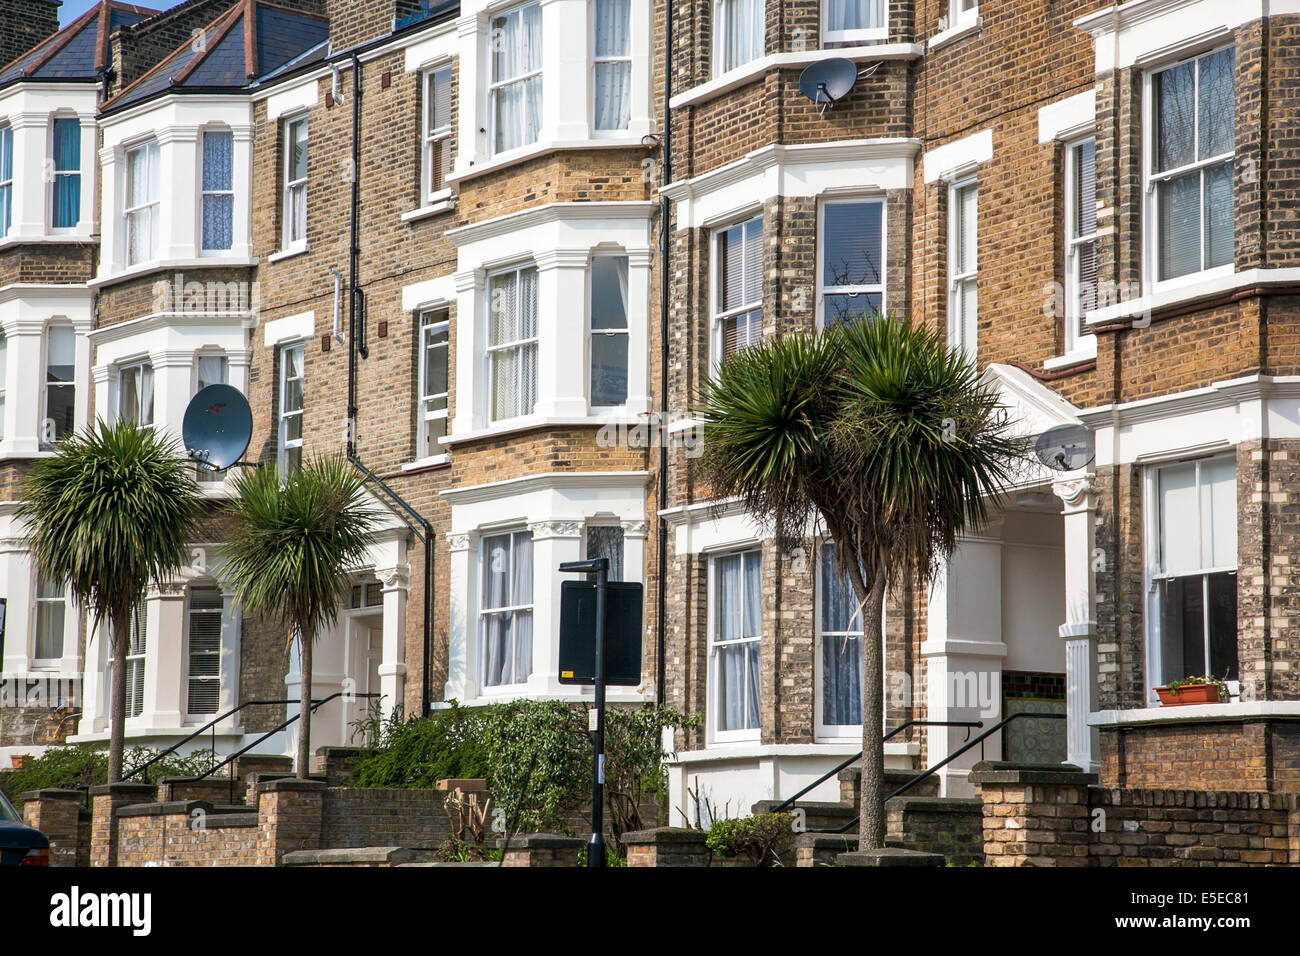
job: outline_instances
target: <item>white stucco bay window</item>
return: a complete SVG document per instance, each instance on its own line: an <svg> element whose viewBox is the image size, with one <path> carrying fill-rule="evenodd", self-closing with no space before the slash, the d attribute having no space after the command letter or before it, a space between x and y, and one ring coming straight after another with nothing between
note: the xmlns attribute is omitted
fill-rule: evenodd
<svg viewBox="0 0 1300 956"><path fill-rule="evenodd" d="M558 572L559 563L597 556L611 557L623 581L644 581L648 527L643 512L648 473L640 471L545 474L449 490L441 493L451 506L451 530L446 539L450 554L451 618L448 625L449 661L445 698L471 704L521 696L580 699L584 691L558 681L559 582L571 576ZM649 678L639 688L611 688L611 699L638 700L651 693Z"/></svg>
<svg viewBox="0 0 1300 956"><path fill-rule="evenodd" d="M76 677L80 675L79 619L80 607L72 598L70 592L47 579L34 564L25 541L27 527L14 514L16 503L0 503L0 595L7 598L4 643L0 667L5 677L18 675Z"/></svg>
<svg viewBox="0 0 1300 956"><path fill-rule="evenodd" d="M651 241L650 218L655 204L647 202L554 203L448 232L458 249L458 269L454 277L457 306L455 413L445 446L483 434L553 422L596 421L608 415L630 418L650 410L647 355Z"/></svg>
<svg viewBox="0 0 1300 956"><path fill-rule="evenodd" d="M248 102L217 97L169 96L105 117L101 124L103 143L99 151L103 188L101 252L99 270L92 286L126 275L160 267L252 263L250 200L252 165L252 108Z"/></svg>
<svg viewBox="0 0 1300 956"><path fill-rule="evenodd" d="M470 0L457 23L458 91L458 133L453 182L552 149L638 144L656 128L651 80L652 22L649 0L542 0L535 2ZM407 69L432 55L436 41L430 40L428 50L412 48L407 57Z"/></svg>

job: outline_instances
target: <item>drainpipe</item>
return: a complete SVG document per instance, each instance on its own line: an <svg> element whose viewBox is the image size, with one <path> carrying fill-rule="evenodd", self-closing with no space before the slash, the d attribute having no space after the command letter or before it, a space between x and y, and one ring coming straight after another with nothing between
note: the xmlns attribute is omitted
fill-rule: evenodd
<svg viewBox="0 0 1300 956"><path fill-rule="evenodd" d="M426 716L430 708L431 696L429 679L431 632L433 623L432 602L434 547L434 533L431 524L378 476L362 463L357 454L357 356L368 358L368 347L358 341L358 321L364 321L364 312L358 317L357 300L364 302L364 294L358 283L359 251L359 214L361 91L359 58L355 51L351 54L352 76L352 173L349 223L348 338L347 424L346 458L405 514L404 520L423 544L425 576L423 591L423 620L421 694L421 717ZM337 300L336 296L336 330L337 326Z"/></svg>
<svg viewBox="0 0 1300 956"><path fill-rule="evenodd" d="M668 419L668 350L670 281L669 276L669 229L670 201L665 193L661 200L661 238L660 393L660 429L658 491L658 571L656 637L656 704L663 707L666 699L665 683L666 673L666 583L668 538L667 522L662 513L667 507L668 479L668 455L665 425ZM672 83L673 0L669 0L665 5L665 53L663 103L664 127L661 143L663 175L662 186L672 182L671 124L670 103Z"/></svg>

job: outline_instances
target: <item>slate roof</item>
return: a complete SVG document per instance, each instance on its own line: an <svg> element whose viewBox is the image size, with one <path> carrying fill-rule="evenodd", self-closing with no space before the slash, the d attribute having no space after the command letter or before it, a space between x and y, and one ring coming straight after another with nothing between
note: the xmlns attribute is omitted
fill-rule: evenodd
<svg viewBox="0 0 1300 956"><path fill-rule="evenodd" d="M100 71L107 63L109 50L108 39L113 30L136 24L157 14L155 10L114 0L104 0L62 29L0 70L0 87L23 81L67 81L96 82Z"/></svg>

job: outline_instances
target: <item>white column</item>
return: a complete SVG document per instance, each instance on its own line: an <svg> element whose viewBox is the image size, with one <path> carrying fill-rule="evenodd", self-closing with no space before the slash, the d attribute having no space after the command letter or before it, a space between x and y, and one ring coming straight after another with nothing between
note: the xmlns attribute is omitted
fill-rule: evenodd
<svg viewBox="0 0 1300 956"><path fill-rule="evenodd" d="M118 185L118 178L124 168L119 162L120 147L107 146L98 151L102 192L100 207L100 256L98 276L104 277L122 270L124 259L124 238L121 227L120 189Z"/></svg>
<svg viewBox="0 0 1300 956"><path fill-rule="evenodd" d="M458 50L458 90L459 102L457 148L454 167L457 174L467 173L485 161L489 154L487 134L479 131L487 128L489 121L489 106L487 100L487 72L490 68L490 61L484 55L488 41L489 17L484 13L474 12L457 20Z"/></svg>
<svg viewBox="0 0 1300 956"><path fill-rule="evenodd" d="M43 348L44 317L20 316L4 320L2 328L6 337L6 388L3 450L9 454L30 455L39 451L45 384Z"/></svg>
<svg viewBox="0 0 1300 956"><path fill-rule="evenodd" d="M99 232L97 225L98 208L97 197L97 177L94 162L97 151L98 128L96 114L92 111L77 114L81 132L81 141L80 154L81 158L80 215L76 234L84 236L88 239Z"/></svg>
<svg viewBox="0 0 1300 956"><path fill-rule="evenodd" d="M455 408L451 426L451 434L460 434L484 427L487 423L484 390L482 385L485 339L483 302L486 282L484 270L470 268L454 274L457 294L456 345L456 361L454 369L454 380L451 385Z"/></svg>
<svg viewBox="0 0 1300 956"><path fill-rule="evenodd" d="M28 552L21 536L22 529L15 519L10 519L7 536L0 539L0 578L7 598L3 660L0 667L5 674L21 674L30 671L29 653L35 626L34 589Z"/></svg>
<svg viewBox="0 0 1300 956"><path fill-rule="evenodd" d="M629 136L639 138L655 131L656 125L655 117L654 92L652 80L654 29L651 12L652 4L647 2L632 2L631 7L630 38L631 50L631 80Z"/></svg>
<svg viewBox="0 0 1300 956"><path fill-rule="evenodd" d="M536 409L537 415L561 417L584 416L588 413L586 390L586 287L589 256L587 250L557 250L535 255L538 269L538 399Z"/></svg>
<svg viewBox="0 0 1300 956"><path fill-rule="evenodd" d="M1098 730L1087 724L1088 715L1098 710L1097 687L1097 636L1093 613L1095 589L1093 558L1095 543L1095 502L1090 475L1057 481L1053 485L1053 492L1064 501L1064 536L1066 620L1058 630L1066 646L1067 762L1089 772L1097 772L1099 768Z"/></svg>
<svg viewBox="0 0 1300 956"><path fill-rule="evenodd" d="M627 412L631 417L653 410L649 384L649 343L651 263L652 255L649 249L628 251L629 272L628 293L628 387Z"/></svg>
<svg viewBox="0 0 1300 956"><path fill-rule="evenodd" d="M240 658L242 639L242 607L236 597L233 587L228 584L222 588L221 648L219 669L220 679L218 713L223 713L239 705ZM242 714L238 713L224 721L221 729L239 727Z"/></svg>
<svg viewBox="0 0 1300 956"><path fill-rule="evenodd" d="M986 729L1001 718L1001 671L1007 650L1001 634L1002 556L1000 539L967 537L961 540L956 551L932 582L928 612L927 637L920 652L927 661L927 716L929 720L982 721ZM969 796L974 792L967 778L970 769L981 757L978 747L938 771L943 796ZM964 729L932 726L928 734L928 761L932 766L960 747L968 737ZM987 759L1000 759L1000 741L990 737L982 751Z"/></svg>
<svg viewBox="0 0 1300 956"><path fill-rule="evenodd" d="M476 582L474 556L477 550L477 535L469 533L451 533L446 536L449 552L449 596L450 614L448 628L448 668L443 699L467 700L477 696L475 641L478 591L475 586Z"/></svg>
<svg viewBox="0 0 1300 956"><path fill-rule="evenodd" d="M88 314L83 318L75 318L71 319L75 334L74 382L75 386L74 413L75 430L80 431L87 427L92 419L92 406L89 374L92 360L92 345L89 335L94 326L93 315Z"/></svg>
<svg viewBox="0 0 1300 956"><path fill-rule="evenodd" d="M588 0L541 0L543 45L542 140L584 140L590 138L590 112L592 81L590 55L592 31L588 21Z"/></svg>
<svg viewBox="0 0 1300 956"><path fill-rule="evenodd" d="M530 691L539 694L573 693L573 688L558 684L558 638L560 626L560 581L569 575L562 575L557 568L561 562L581 560L584 526L581 521L542 521L528 524L533 540L533 650L532 673L528 682Z"/></svg>
<svg viewBox="0 0 1300 956"><path fill-rule="evenodd" d="M115 421L116 415L115 397L112 379L112 367L106 364L91 366L91 376L93 383L93 402L91 414L97 418L101 418L109 422Z"/></svg>
<svg viewBox="0 0 1300 956"><path fill-rule="evenodd" d="M139 727L153 729L182 727L184 712L183 690L185 681L184 651L186 628L185 614L186 594L184 585L168 584L159 589L150 591L147 597L144 698L142 713L136 720Z"/></svg>
<svg viewBox="0 0 1300 956"><path fill-rule="evenodd" d="M17 174L12 192L12 222L9 237L15 239L32 239L47 235L47 207L51 190L47 177L47 164L51 117L47 113L23 112L10 116L10 122L13 133L13 168Z"/></svg>
<svg viewBox="0 0 1300 956"><path fill-rule="evenodd" d="M88 620L82 684L82 717L77 728L81 735L94 734L104 730L108 725L111 696L106 685L106 675L111 657L107 621L95 626Z"/></svg>
<svg viewBox="0 0 1300 956"><path fill-rule="evenodd" d="M154 421L156 426L164 429L170 437L181 438L184 413L193 391L195 352L191 349L173 349L150 353L154 377Z"/></svg>
<svg viewBox="0 0 1300 956"><path fill-rule="evenodd" d="M198 170L197 127L172 127L160 131L158 136L160 168L163 172L160 183L159 236L158 258L163 260L194 258L197 254L197 205L195 201Z"/></svg>
<svg viewBox="0 0 1300 956"><path fill-rule="evenodd" d="M408 668L405 661L406 645L406 609L410 586L410 566L404 565L375 570L381 583L383 600L382 649L378 672L380 681L381 707L385 719L404 703L405 676ZM367 707L360 707L362 713Z"/></svg>

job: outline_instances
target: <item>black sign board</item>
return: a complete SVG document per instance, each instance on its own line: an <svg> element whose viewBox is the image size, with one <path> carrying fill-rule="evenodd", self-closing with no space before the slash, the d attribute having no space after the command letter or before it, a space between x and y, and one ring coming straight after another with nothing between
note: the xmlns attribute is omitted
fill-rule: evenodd
<svg viewBox="0 0 1300 956"><path fill-rule="evenodd" d="M605 663L606 684L618 686L638 686L641 680L643 584L635 582L609 582L607 586ZM561 583L561 613L559 659L559 683L589 685L595 683L595 626L596 586L593 582L566 580Z"/></svg>

